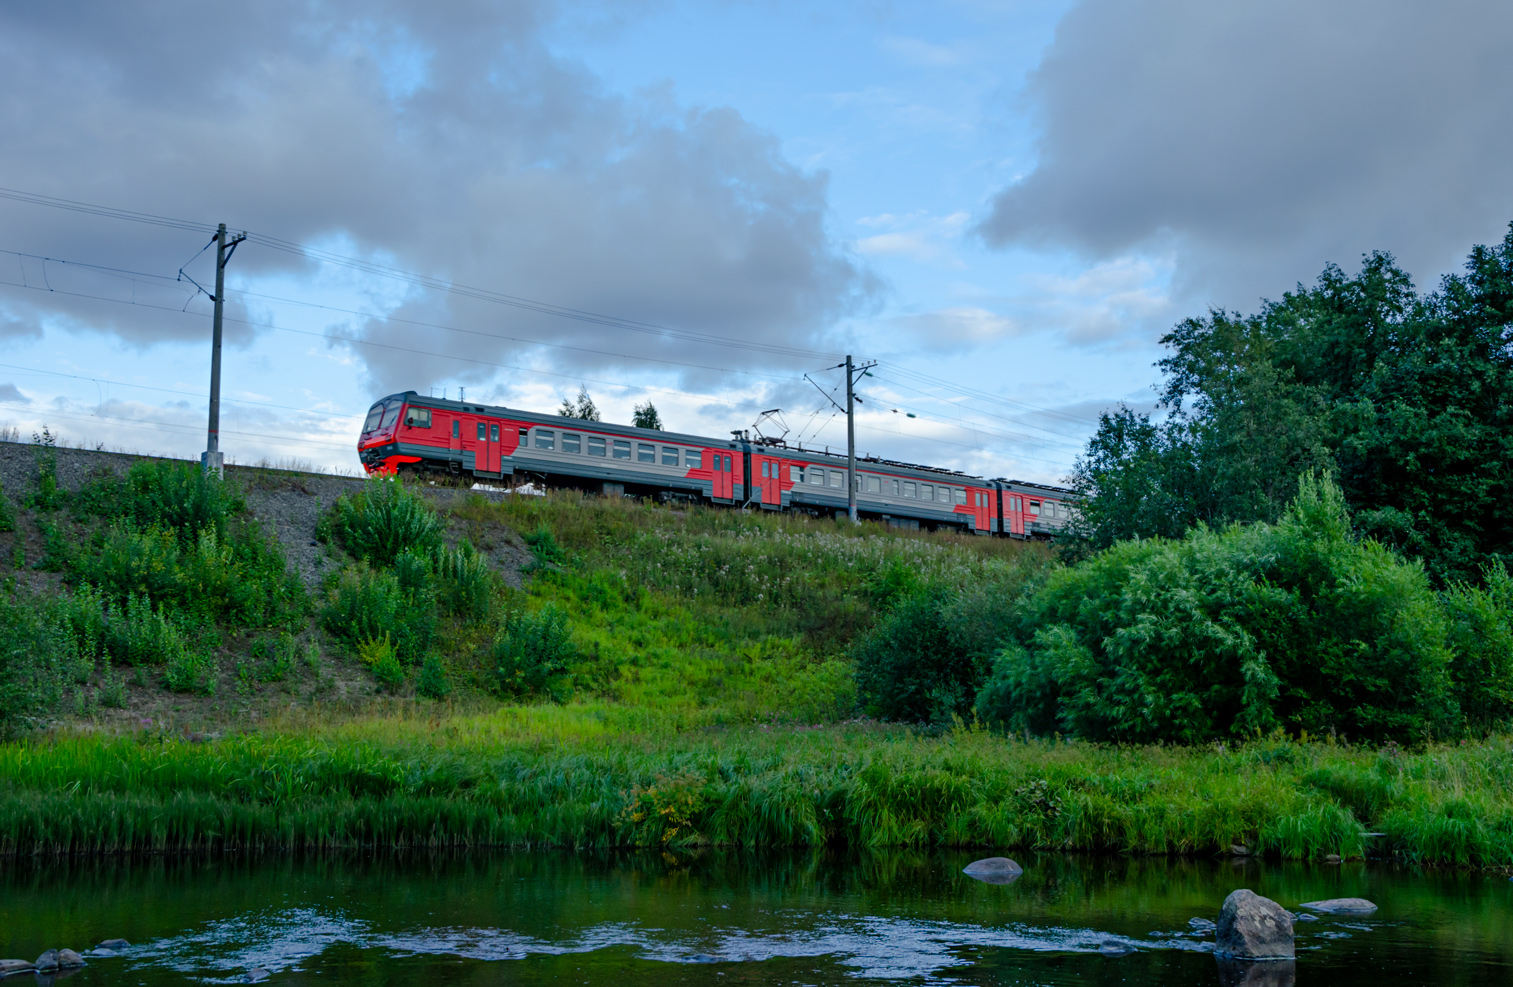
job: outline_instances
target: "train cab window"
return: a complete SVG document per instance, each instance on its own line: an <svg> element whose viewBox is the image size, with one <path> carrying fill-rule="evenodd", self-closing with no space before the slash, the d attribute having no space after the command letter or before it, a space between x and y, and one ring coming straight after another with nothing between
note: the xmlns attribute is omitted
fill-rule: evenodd
<svg viewBox="0 0 1513 987"><path fill-rule="evenodd" d="M452 437L460 437L460 421L454 419L452 422Z"/></svg>
<svg viewBox="0 0 1513 987"><path fill-rule="evenodd" d="M381 423L380 428L386 429L393 425L397 421L401 411L401 405L395 404L385 409L384 415Z"/></svg>
<svg viewBox="0 0 1513 987"><path fill-rule="evenodd" d="M477 425L477 439L480 441L486 441L486 423L478 422Z"/></svg>
<svg viewBox="0 0 1513 987"><path fill-rule="evenodd" d="M631 443L627 440L613 440L612 453L614 459L621 460L629 460L631 457Z"/></svg>
<svg viewBox="0 0 1513 987"><path fill-rule="evenodd" d="M657 459L656 447L649 444L642 443L638 445L638 462L655 463Z"/></svg>
<svg viewBox="0 0 1513 987"><path fill-rule="evenodd" d="M499 424L490 424L490 440L495 442L499 441L500 433Z"/></svg>
<svg viewBox="0 0 1513 987"><path fill-rule="evenodd" d="M562 438L562 452L578 454L581 450L581 436L575 433L563 433Z"/></svg>
<svg viewBox="0 0 1513 987"><path fill-rule="evenodd" d="M587 442L587 448L588 454L592 456L603 457L606 455L606 442L605 438L596 436L589 436Z"/></svg>
<svg viewBox="0 0 1513 987"><path fill-rule="evenodd" d="M424 428L429 429L432 425L432 414L431 409L423 408L410 408L406 415L406 425L413 428Z"/></svg>
<svg viewBox="0 0 1513 987"><path fill-rule="evenodd" d="M686 468L702 468L702 450L687 449L683 452L685 457L684 462Z"/></svg>
<svg viewBox="0 0 1513 987"><path fill-rule="evenodd" d="M917 495L916 483L907 481L903 483L903 498L915 498Z"/></svg>
<svg viewBox="0 0 1513 987"><path fill-rule="evenodd" d="M361 431L365 434L375 430L381 422L384 406L380 403L373 406L370 410Z"/></svg>
<svg viewBox="0 0 1513 987"><path fill-rule="evenodd" d="M553 450L555 447L555 433L553 430L537 429L535 435L535 444L536 448L546 450Z"/></svg>
<svg viewBox="0 0 1513 987"><path fill-rule="evenodd" d="M1029 501L1029 514L1038 516L1041 512L1041 506L1040 502L1031 500L1033 501Z"/></svg>
<svg viewBox="0 0 1513 987"><path fill-rule="evenodd" d="M811 468L807 470L807 476L808 482L812 485L825 485L825 470L816 468Z"/></svg>
<svg viewBox="0 0 1513 987"><path fill-rule="evenodd" d="M675 467L679 464L680 458L678 448L662 446L661 459L662 465Z"/></svg>

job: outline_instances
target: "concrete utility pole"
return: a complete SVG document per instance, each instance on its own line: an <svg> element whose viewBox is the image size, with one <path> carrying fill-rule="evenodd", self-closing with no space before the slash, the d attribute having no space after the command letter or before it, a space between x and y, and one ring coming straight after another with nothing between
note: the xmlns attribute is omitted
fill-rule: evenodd
<svg viewBox="0 0 1513 987"><path fill-rule="evenodd" d="M866 376L869 369L877 364L873 361L859 367L854 366L852 355L848 355L844 366L846 374L846 401L848 465L848 516L853 523L858 523L856 460L854 416L855 404L862 400L854 394L854 384L858 375Z"/></svg>
<svg viewBox="0 0 1513 987"><path fill-rule="evenodd" d="M237 245L245 239L245 234L239 234L231 240L228 247L226 226L219 224L214 240L217 244L213 320L213 330L207 448L202 457L202 467L205 472L214 472L218 477L223 476L223 457L218 445L220 388L224 286L224 269Z"/></svg>

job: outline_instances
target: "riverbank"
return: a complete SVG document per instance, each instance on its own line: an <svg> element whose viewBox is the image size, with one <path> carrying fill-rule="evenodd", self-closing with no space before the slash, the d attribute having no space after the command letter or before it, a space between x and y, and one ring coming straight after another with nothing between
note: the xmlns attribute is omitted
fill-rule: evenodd
<svg viewBox="0 0 1513 987"><path fill-rule="evenodd" d="M589 847L798 846L1020 848L1207 856L1245 852L1273 859L1383 858L1428 864L1507 868L1513 860L1513 738L1406 752L1280 741L1200 748L1122 748L1012 740L967 727L938 737L864 722L811 728L725 727L608 704L510 707L486 714L445 716L396 713L329 725L287 723L253 734L204 741L147 730L124 736L61 733L0 747L0 850L8 854L359 847Z"/></svg>

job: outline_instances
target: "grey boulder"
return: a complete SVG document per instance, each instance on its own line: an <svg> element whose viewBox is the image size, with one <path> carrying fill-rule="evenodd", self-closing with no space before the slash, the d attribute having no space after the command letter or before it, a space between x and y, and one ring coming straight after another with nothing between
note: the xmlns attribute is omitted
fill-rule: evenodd
<svg viewBox="0 0 1513 987"><path fill-rule="evenodd" d="M58 950L48 950L39 956L34 965L38 972L45 973L54 971L60 968Z"/></svg>
<svg viewBox="0 0 1513 987"><path fill-rule="evenodd" d="M1188 925L1196 932L1206 933L1215 931L1216 927L1215 922L1203 918L1196 917L1189 919Z"/></svg>
<svg viewBox="0 0 1513 987"><path fill-rule="evenodd" d="M96 945L96 949L106 949L117 952L132 945L127 940L118 938L104 940Z"/></svg>
<svg viewBox="0 0 1513 987"><path fill-rule="evenodd" d="M1339 898L1303 903L1298 907L1328 914L1361 915L1368 915L1374 913L1378 907L1371 901L1360 898Z"/></svg>
<svg viewBox="0 0 1513 987"><path fill-rule="evenodd" d="M1225 899L1216 924L1215 956L1245 960L1294 959L1295 953L1292 914L1275 902L1246 889L1237 889Z"/></svg>
<svg viewBox="0 0 1513 987"><path fill-rule="evenodd" d="M17 974L33 972L35 965L27 961L15 959L0 959L0 978Z"/></svg>
<svg viewBox="0 0 1513 987"><path fill-rule="evenodd" d="M1013 860L1003 857L992 857L974 861L963 869L963 873L972 878L990 884L1008 884L1018 879L1023 873L1022 868Z"/></svg>
<svg viewBox="0 0 1513 987"><path fill-rule="evenodd" d="M57 960L59 968L64 969L80 968L87 965L84 957L73 949L57 949Z"/></svg>

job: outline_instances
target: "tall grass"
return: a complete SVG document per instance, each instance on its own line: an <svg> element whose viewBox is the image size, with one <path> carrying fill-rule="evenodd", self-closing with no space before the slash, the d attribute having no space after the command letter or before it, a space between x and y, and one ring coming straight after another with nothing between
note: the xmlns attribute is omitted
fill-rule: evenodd
<svg viewBox="0 0 1513 987"><path fill-rule="evenodd" d="M1407 861L1495 867L1513 865L1513 749L1507 740L1407 754L1346 749L1323 744L1261 743L1229 749L1106 748L1007 741L970 728L932 739L893 729L858 727L777 733L753 730L715 735L658 733L656 742L615 731L609 711L569 707L552 714L559 740L551 743L514 713L448 722L395 720L193 744L162 736L130 738L71 737L0 747L0 851L13 852L269 847L497 845L501 846L822 845L1073 849L1153 854L1215 854L1238 842L1272 858L1384 855Z"/></svg>

